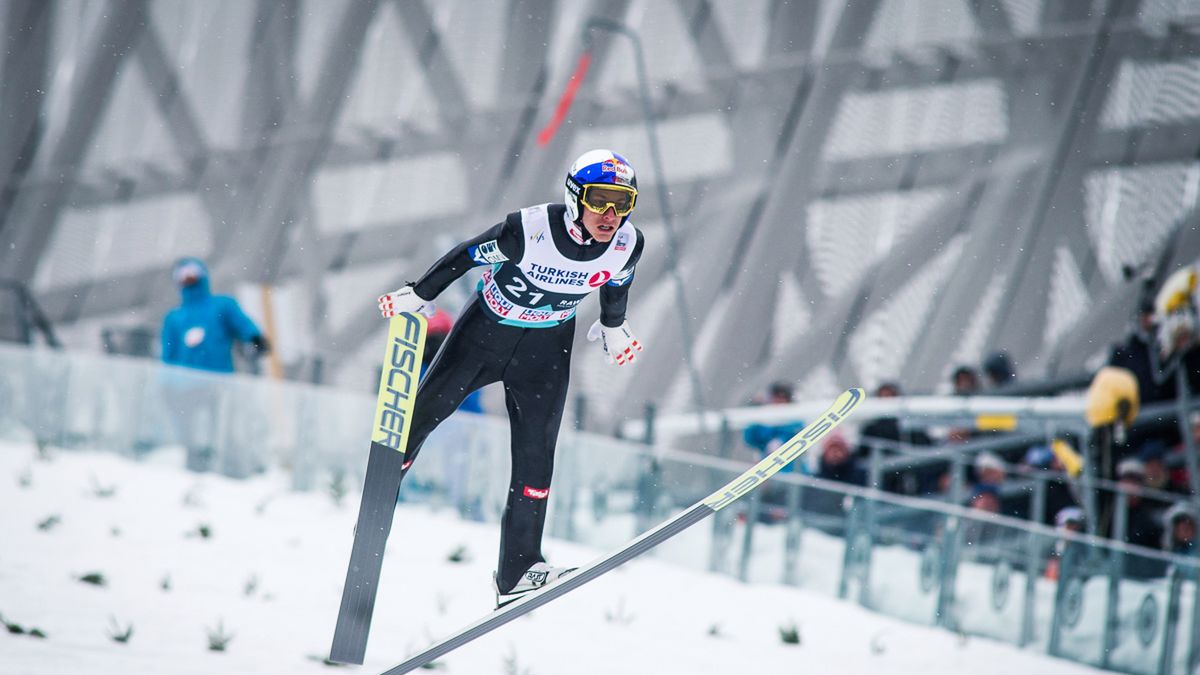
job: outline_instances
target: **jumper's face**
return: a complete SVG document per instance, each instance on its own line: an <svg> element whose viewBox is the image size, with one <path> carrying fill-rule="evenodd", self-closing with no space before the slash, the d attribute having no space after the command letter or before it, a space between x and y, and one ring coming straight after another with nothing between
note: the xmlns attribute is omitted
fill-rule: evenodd
<svg viewBox="0 0 1200 675"><path fill-rule="evenodd" d="M621 223L621 217L617 216L614 207L609 207L602 213L596 213L586 208L582 210L581 218L583 226L591 238L600 243L607 243L612 239Z"/></svg>

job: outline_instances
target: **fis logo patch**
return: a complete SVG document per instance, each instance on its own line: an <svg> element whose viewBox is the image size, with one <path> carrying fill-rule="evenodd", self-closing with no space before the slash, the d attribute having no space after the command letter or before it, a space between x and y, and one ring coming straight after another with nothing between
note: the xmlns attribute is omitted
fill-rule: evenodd
<svg viewBox="0 0 1200 675"><path fill-rule="evenodd" d="M539 243L543 241L545 237L545 230L543 229L531 238L535 243Z"/></svg>
<svg viewBox="0 0 1200 675"><path fill-rule="evenodd" d="M510 260L500 251L497 240L491 240L470 248L469 252L473 260L479 265L500 263Z"/></svg>

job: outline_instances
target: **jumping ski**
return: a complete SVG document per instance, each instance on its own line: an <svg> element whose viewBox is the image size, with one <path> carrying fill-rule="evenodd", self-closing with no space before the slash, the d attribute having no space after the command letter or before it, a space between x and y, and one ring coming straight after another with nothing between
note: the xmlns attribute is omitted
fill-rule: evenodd
<svg viewBox="0 0 1200 675"><path fill-rule="evenodd" d="M776 450L750 469L696 504L653 529L639 536L619 550L587 564L562 579L505 606L389 670L383 675L401 675L426 665L465 644L573 590L649 550L748 494L819 441L846 418L865 397L863 390L855 388L843 392L830 408Z"/></svg>
<svg viewBox="0 0 1200 675"><path fill-rule="evenodd" d="M330 661L357 664L363 663L386 543L392 523L405 460L408 435L425 343L427 320L423 315L402 313L390 319L386 352L379 385L375 418L359 513L330 655Z"/></svg>

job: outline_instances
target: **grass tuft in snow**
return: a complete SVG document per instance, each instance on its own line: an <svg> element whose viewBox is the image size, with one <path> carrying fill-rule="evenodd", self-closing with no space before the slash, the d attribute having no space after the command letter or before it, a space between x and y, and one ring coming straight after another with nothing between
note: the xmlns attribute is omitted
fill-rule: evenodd
<svg viewBox="0 0 1200 675"><path fill-rule="evenodd" d="M115 484L103 485L97 478L94 473L90 475L91 489L91 496L101 499L105 499L112 498L117 493L117 488Z"/></svg>
<svg viewBox="0 0 1200 675"><path fill-rule="evenodd" d="M169 574L164 575L159 584L161 591L168 592L172 589L172 585L171 578Z"/></svg>
<svg viewBox="0 0 1200 675"><path fill-rule="evenodd" d="M330 660L328 657L320 655L311 654L307 656L308 660L320 663L329 667L344 667L348 664L345 664Z"/></svg>
<svg viewBox="0 0 1200 675"><path fill-rule="evenodd" d="M886 652L886 646L883 640L883 633L879 632L872 636L869 646L870 653L875 656L883 656Z"/></svg>
<svg viewBox="0 0 1200 675"><path fill-rule="evenodd" d="M109 637L115 642L125 644L129 642L134 630L132 623L123 628L114 616L110 616Z"/></svg>
<svg viewBox="0 0 1200 675"><path fill-rule="evenodd" d="M57 514L52 514L37 524L37 528L42 531L49 531L59 524L61 523L61 517Z"/></svg>
<svg viewBox="0 0 1200 675"><path fill-rule="evenodd" d="M343 501L349 490L346 478L346 471L339 469L334 471L327 488L328 492L334 503L340 509L343 505Z"/></svg>
<svg viewBox="0 0 1200 675"><path fill-rule="evenodd" d="M464 545L459 545L447 556L447 561L453 563L468 563L472 561L472 556L468 548Z"/></svg>
<svg viewBox="0 0 1200 675"><path fill-rule="evenodd" d="M102 572L90 572L79 577L78 578L79 581L101 587L106 586L107 580Z"/></svg>
<svg viewBox="0 0 1200 675"><path fill-rule="evenodd" d="M40 628L26 628L16 623L7 621L0 615L0 624L2 624L8 633L16 635L28 635L36 638L43 639L47 637L45 633Z"/></svg>
<svg viewBox="0 0 1200 675"><path fill-rule="evenodd" d="M223 623L223 619L219 619L216 627L207 629L208 647L210 651L215 651L224 652L227 646L234 636L234 633L227 633Z"/></svg>
<svg viewBox="0 0 1200 675"><path fill-rule="evenodd" d="M802 641L798 624L793 620L786 624L779 627L780 639L784 644L800 645Z"/></svg>

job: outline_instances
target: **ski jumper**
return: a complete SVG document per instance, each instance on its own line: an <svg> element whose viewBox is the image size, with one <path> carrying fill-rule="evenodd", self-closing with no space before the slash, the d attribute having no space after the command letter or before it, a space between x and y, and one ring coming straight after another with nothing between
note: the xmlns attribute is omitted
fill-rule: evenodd
<svg viewBox="0 0 1200 675"><path fill-rule="evenodd" d="M509 214L505 220L473 239L461 243L436 262L413 287L421 298L432 299L472 267L488 264L474 296L453 327L418 386L403 476L414 462L426 437L471 393L488 384L502 381L510 424L512 469L506 507L502 519L497 585L502 593L511 589L530 566L543 560L541 545L553 467L554 453L568 386L576 307L590 292L600 289L601 323L614 328L624 323L628 292L645 241L642 234L627 220L606 244L593 241L582 227L568 220L563 204L542 204Z"/></svg>

